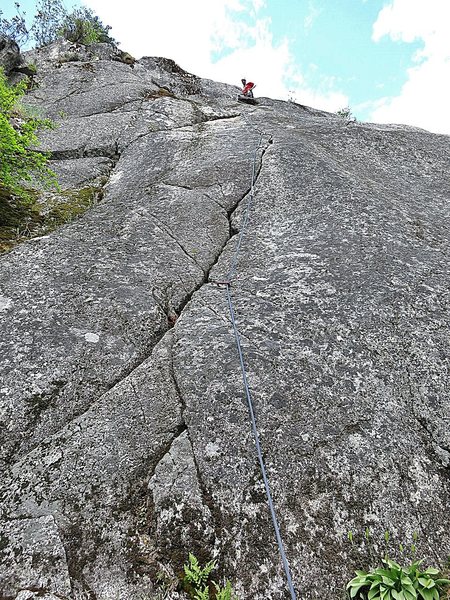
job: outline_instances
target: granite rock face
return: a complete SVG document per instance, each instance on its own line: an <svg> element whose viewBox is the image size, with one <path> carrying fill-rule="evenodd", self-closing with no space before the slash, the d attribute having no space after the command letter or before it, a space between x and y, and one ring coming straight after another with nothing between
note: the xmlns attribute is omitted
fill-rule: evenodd
<svg viewBox="0 0 450 600"><path fill-rule="evenodd" d="M450 138L407 127L349 123L339 117L296 104L262 98L254 108L236 102L237 88L192 76L167 59L147 57L129 65L111 46L68 49L60 43L33 54L39 84L27 101L58 121L58 128L42 135L42 147L52 153L53 166L67 186L85 186L102 177L103 199L79 219L42 238L33 239L0 258L1 368L0 375L1 463L0 599L49 598L112 600L184 597L173 583L190 551L203 560L218 559L216 579L229 578L240 598L289 598L258 466L224 288L216 283L227 279L249 199L253 168L255 172L254 196L231 290L266 464L286 551L299 598L339 600L354 568L367 567L385 552L384 531L391 531L390 554L417 535L417 555L436 565L450 554L449 479L450 458L448 357ZM372 543L363 544L365 527L372 531Z"/></svg>
<svg viewBox="0 0 450 600"><path fill-rule="evenodd" d="M17 69L24 65L24 60L20 52L19 45L11 39L3 35L0 35L0 67L7 76Z"/></svg>

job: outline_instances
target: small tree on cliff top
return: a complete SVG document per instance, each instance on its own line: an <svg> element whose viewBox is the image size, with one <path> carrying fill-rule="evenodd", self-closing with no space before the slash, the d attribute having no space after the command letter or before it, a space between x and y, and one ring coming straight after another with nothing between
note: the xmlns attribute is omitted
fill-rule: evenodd
<svg viewBox="0 0 450 600"><path fill-rule="evenodd" d="M99 42L115 43L115 41L109 34L111 27L103 24L90 8L82 7L76 7L69 13L65 8L61 0L39 0L30 28L28 28L26 20L26 13L22 11L18 2L15 3L16 15L10 19L4 18L0 9L0 33L12 38L17 42L19 46L32 40L35 46L40 47L46 46L59 38L63 38L73 42L87 45L92 43Z"/></svg>
<svg viewBox="0 0 450 600"><path fill-rule="evenodd" d="M104 25L91 9L84 7L79 8L75 8L72 13L68 14L63 21L62 27L59 33L64 38L76 43L89 44L99 42L115 43L115 40L109 36L110 26Z"/></svg>
<svg viewBox="0 0 450 600"><path fill-rule="evenodd" d="M12 39L20 46L28 40L29 34L26 22L26 13L21 11L19 3L15 3L16 13L10 20L3 17L3 13L0 9L0 33Z"/></svg>

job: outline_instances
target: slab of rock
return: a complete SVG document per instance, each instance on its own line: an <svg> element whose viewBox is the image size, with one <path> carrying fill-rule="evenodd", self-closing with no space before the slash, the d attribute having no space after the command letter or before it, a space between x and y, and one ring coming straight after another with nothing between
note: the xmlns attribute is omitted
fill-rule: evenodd
<svg viewBox="0 0 450 600"><path fill-rule="evenodd" d="M274 134L274 141L265 154L250 219L231 292L234 299L263 448L298 593L311 598L323 597L313 580L330 589L329 598L338 598L352 566L372 560L363 542L365 526L372 530L374 548L381 556L384 530L399 543L413 540L413 531L419 532L419 554L434 562L449 548L447 505L449 453L448 366L448 185L435 186L449 157L447 138L388 130L374 134L360 126L340 133L331 123L302 136L302 122L294 139L292 130L278 131L266 112L264 125L254 113L253 122ZM285 598L280 561L272 562L277 551L255 456L240 375L232 360L234 340L224 320L227 310L225 294L208 284L196 294L177 324L173 367L186 407L184 414L205 489L212 495L212 511L220 516L218 527L227 573L234 572L242 597ZM209 278L223 281L231 263L236 239L231 240ZM358 533L356 548L347 542L347 531ZM419 220L427 234L416 236L415 225ZM238 227L242 210L232 222ZM195 350L201 336L201 353ZM426 157L426 172L420 163Z"/></svg>
<svg viewBox="0 0 450 600"><path fill-rule="evenodd" d="M33 597L110 600L118 598L183 597L176 580L189 553L219 562L215 580L230 579L240 598L289 598L259 471L224 287L235 254L243 219L249 217L231 288L260 437L280 526L298 597L339 600L354 569L375 566L378 558L417 538L417 557L438 565L450 552L448 501L450 456L448 371L449 323L449 138L407 127L349 123L333 115L291 103L259 99L257 107L238 105L233 87L193 77L165 58L145 58L131 68L103 47L61 63L61 49L51 48L41 54L41 86L28 98L59 120L60 128L42 137L62 178L75 187L106 176L102 201L81 218L46 237L25 243L0 259L2 473L1 484L2 557L0 564L0 597L28 600ZM365 528L371 530L371 544L365 543ZM254 197L249 196L254 172Z"/></svg>
<svg viewBox="0 0 450 600"><path fill-rule="evenodd" d="M172 375L171 358L172 335L169 331L155 349L152 356L110 392L104 395L81 416L72 420L57 434L51 436L11 468L8 489L3 488L2 506L6 508L3 516L6 534L2 544L6 560L2 560L0 574L3 594L12 595L25 586L53 591L59 580L51 577L51 571L47 571L42 538L44 534L31 525L52 519L64 548L71 583L76 597L82 597L84 592L95 593L97 597L110 597L151 588L151 580L129 582L128 574L132 567L139 566L141 558L137 550L140 530L144 535L147 522L147 512L134 513L134 507L146 492L146 478L180 433L184 429L179 398ZM23 547L22 538L16 532L19 518L31 524L27 530L26 552L15 553L15 547ZM32 587L28 564L32 560L35 583ZM51 538L44 543L51 545ZM46 579L38 580L38 574ZM59 578L60 570L55 568Z"/></svg>
<svg viewBox="0 0 450 600"><path fill-rule="evenodd" d="M245 175L250 166L252 137L247 140L238 123L215 121L200 130L167 131L140 138L123 153L106 187L103 201L81 219L66 227L57 234L37 239L17 249L2 259L2 292L7 320L1 344L6 358L2 387L4 436L3 454L9 457L28 450L49 433L55 431L71 417L82 413L94 398L105 391L143 360L182 308L189 295L202 284L230 234L227 212L246 192L248 185ZM232 155L233 137L239 140L240 151ZM183 154L186 159L183 167L178 166L178 157ZM217 194L220 185L223 189L217 201L209 193ZM226 164L229 168L226 177L221 176Z"/></svg>
<svg viewBox="0 0 450 600"><path fill-rule="evenodd" d="M48 597L57 597L50 594L54 593L66 598L71 592L71 586L65 551L53 515L48 515L36 518L17 519L9 522L2 528L1 539L2 549L0 553L3 572L2 589L2 597L14 597L20 600L27 600L34 597L33 591L42 590L50 593ZM18 589L22 591L15 595Z"/></svg>
<svg viewBox="0 0 450 600"><path fill-rule="evenodd" d="M189 547L191 552L201 561L206 563L211 555L211 547L217 538L215 528L214 518L208 506L209 496L205 496L205 491L202 487L202 483L187 430L184 430L174 441L170 449L158 464L149 482L149 491L152 497L155 516L155 521L151 532L155 539L155 545L162 555L171 556L174 564L183 564L186 560L186 548Z"/></svg>
<svg viewBox="0 0 450 600"><path fill-rule="evenodd" d="M0 35L0 66L6 75L9 75L19 67L24 66L24 60L22 55L21 55L19 47L15 41L3 35Z"/></svg>

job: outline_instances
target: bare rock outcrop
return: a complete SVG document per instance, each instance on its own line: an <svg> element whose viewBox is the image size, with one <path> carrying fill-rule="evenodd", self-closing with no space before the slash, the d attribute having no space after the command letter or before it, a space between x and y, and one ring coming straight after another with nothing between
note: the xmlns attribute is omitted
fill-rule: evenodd
<svg viewBox="0 0 450 600"><path fill-rule="evenodd" d="M349 123L334 115L292 103L261 98L256 107L238 104L234 87L191 76L168 59L148 58L127 65L105 46L71 55L54 46L35 54L38 84L26 101L57 121L59 127L42 135L42 147L52 153L52 165L68 185L85 185L99 177L104 178L102 200L77 220L51 234L20 245L0 259L0 379L1 459L0 599L52 598L109 600L163 598L157 574L162 570L177 575L191 550L202 560L217 558L221 576L230 579L240 598L289 598L258 467L224 289L215 282L225 280L232 261L255 169L254 199L231 289L268 473L295 586L301 598L339 600L351 573L385 552L384 531L391 531L392 554L417 531L417 556L437 564L450 554L449 479L450 456L448 363L449 333L449 138L409 127ZM374 536L369 548L363 542L366 527Z"/></svg>
<svg viewBox="0 0 450 600"><path fill-rule="evenodd" d="M0 67L4 72L6 76L8 76L18 69L24 66L25 64L23 57L20 52L19 47L15 41L5 36L0 34Z"/></svg>

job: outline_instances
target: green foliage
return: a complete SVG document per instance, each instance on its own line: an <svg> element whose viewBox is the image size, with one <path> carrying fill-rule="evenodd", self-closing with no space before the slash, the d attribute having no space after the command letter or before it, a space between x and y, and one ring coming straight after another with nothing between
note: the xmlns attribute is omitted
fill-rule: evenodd
<svg viewBox="0 0 450 600"><path fill-rule="evenodd" d="M49 128L53 126L49 120L43 119L27 114L20 106L19 102L25 92L26 86L25 81L13 86L9 85L2 70L0 68L0 187L11 196L24 201L29 200L29 194L24 186L28 182L36 179L45 185L49 185L56 182L54 173L47 166L48 155L37 151L33 148L38 144L36 132L41 128Z"/></svg>
<svg viewBox="0 0 450 600"><path fill-rule="evenodd" d="M356 122L356 118L352 113L351 108L347 106L347 107L342 108L337 111L335 114L348 121L355 122Z"/></svg>
<svg viewBox="0 0 450 600"><path fill-rule="evenodd" d="M189 564L184 565L184 574L183 583L185 589L193 600L209 600L213 598L217 600L237 600L233 592L230 582L227 580L223 588L214 581L209 581L211 573L217 566L216 561L210 561L203 567L201 567L196 557L191 553L189 553Z"/></svg>
<svg viewBox="0 0 450 600"><path fill-rule="evenodd" d="M209 600L209 587L204 585L203 589L195 589L193 598L196 600Z"/></svg>
<svg viewBox="0 0 450 600"><path fill-rule="evenodd" d="M209 578L210 574L217 566L215 561L210 561L203 567L200 566L197 558L191 553L189 553L189 564L185 564L183 568L184 570L184 581L195 588L199 588L205 585Z"/></svg>
<svg viewBox="0 0 450 600"><path fill-rule="evenodd" d="M55 41L59 38L63 38L75 43L87 45L97 42L115 43L115 41L109 34L111 27L103 24L90 8L83 7L76 7L69 13L61 0L39 0L36 7L36 11L30 29L27 28L26 19L26 13L21 11L20 4L15 2L16 15L9 20L2 17L2 13L0 9L0 32L14 39L20 46L31 38L37 47L43 47Z"/></svg>
<svg viewBox="0 0 450 600"><path fill-rule="evenodd" d="M235 597L232 589L230 581L226 581L225 586L226 587L222 588L214 582L213 583L215 588L216 596L215 595L216 600L233 600Z"/></svg>
<svg viewBox="0 0 450 600"><path fill-rule="evenodd" d="M66 16L59 34L66 39L72 42L87 45L99 42L103 42L114 43L114 39L109 36L110 26L105 26L90 8L82 7L76 8L71 13Z"/></svg>
<svg viewBox="0 0 450 600"><path fill-rule="evenodd" d="M58 37L58 32L60 31L67 13L65 8L60 0L39 0L36 13L30 30L37 47L45 46L55 41Z"/></svg>
<svg viewBox="0 0 450 600"><path fill-rule="evenodd" d="M349 582L346 587L349 597L364 600L439 600L450 583L450 580L440 577L439 570L431 567L422 571L420 567L421 561L416 561L406 568L387 558L382 561L385 566L373 570L367 573L363 571L356 571L356 577Z"/></svg>
<svg viewBox="0 0 450 600"><path fill-rule="evenodd" d="M347 532L347 538L352 545L358 546L364 545L366 552L376 560L379 559L381 547L383 547L383 556L387 557L392 552L396 552L397 548L403 557L408 556L413 560L417 550L415 542L418 540L418 535L416 531L413 532L412 537L412 542L409 544L408 542L403 540L394 542L394 540L389 530L385 530L382 536L377 543L371 531L366 527L362 536L357 534L353 534L352 530Z"/></svg>

